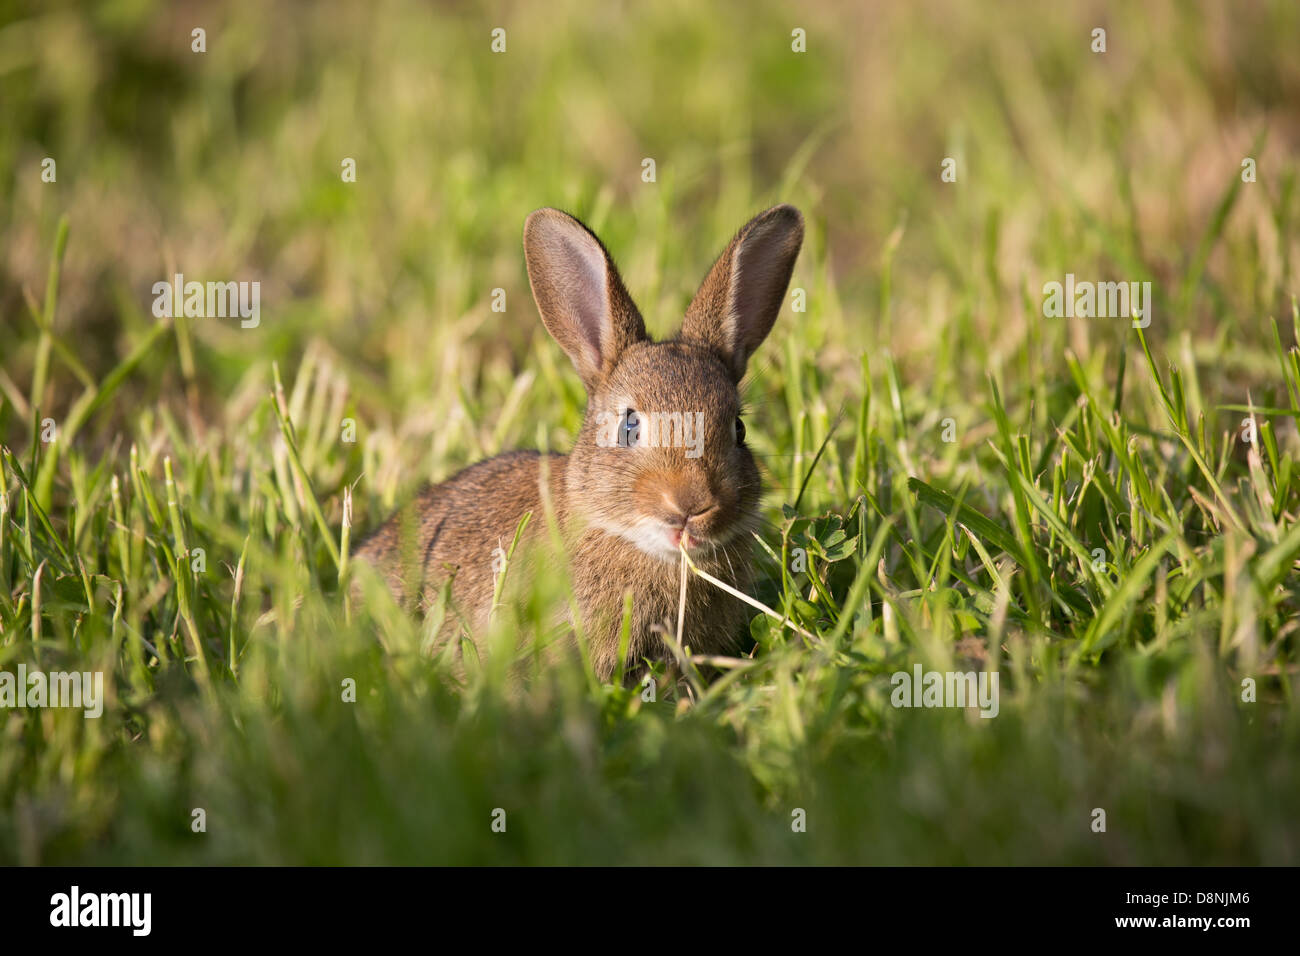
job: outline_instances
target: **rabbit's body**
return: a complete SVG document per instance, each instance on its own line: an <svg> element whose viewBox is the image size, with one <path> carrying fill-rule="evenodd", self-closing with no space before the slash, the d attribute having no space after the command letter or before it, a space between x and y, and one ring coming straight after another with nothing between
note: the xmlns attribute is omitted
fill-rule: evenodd
<svg viewBox="0 0 1300 956"><path fill-rule="evenodd" d="M510 548L520 519L530 512L540 520L525 530L525 543L531 543L541 518L541 456L535 451L517 451L490 458L462 470L442 483L425 487L407 506L358 546L355 556L377 567L400 603L428 606L443 581L453 578L452 596L460 613L481 633L491 606L482 600L484 594L491 598L502 554ZM553 480L563 473L563 457L549 457ZM491 510L473 506L475 502L491 501L500 506Z"/></svg>
<svg viewBox="0 0 1300 956"><path fill-rule="evenodd" d="M405 603L429 603L446 580L452 579L451 599L476 635L486 631L500 558L510 547L521 518L531 512L509 573L527 578L527 562L547 530L542 497L543 455L533 451L516 451L479 462L442 483L425 488L412 501L409 512L395 516L359 547L355 555L380 569L393 593ZM647 554L621 536L583 522L568 500L583 491L577 474L570 489L568 455L545 456L546 483L557 524L564 531L571 582L589 638L596 673L606 680L617 670L625 591L631 591L633 600L627 670L633 674L643 658L661 658L665 650L656 632L660 627L675 634L680 594L679 565ZM744 603L717 589L692 581L687 593L685 630L694 653L719 653L732 649L747 620ZM752 584L746 542L735 543L692 558L698 566L746 593ZM465 504L485 497L501 505L489 514ZM411 562L402 561L404 534L410 534Z"/></svg>
<svg viewBox="0 0 1300 956"><path fill-rule="evenodd" d="M446 628L464 619L474 638L486 631L500 565L524 514L533 513L509 572L513 579L548 534L547 513L553 515L564 540L574 596L598 675L607 680L617 669L625 591L633 593L628 669L635 674L642 659L669 656L661 634L675 632L680 596L680 544L684 541L695 565L743 592L751 592L750 535L757 527L761 485L757 467L744 442L738 388L748 357L770 330L780 306L802 238L802 219L787 205L755 217L735 238L707 276L676 339L653 343L604 248L579 222L556 210L539 210L525 227L525 248L532 289L547 328L573 360L589 392L587 415L569 456L515 451L479 463L424 491L358 548L356 557L376 566L400 601L426 600L450 577L457 615L448 615ZM693 577L688 586L683 641L698 654L732 650L746 627L747 607L733 596Z"/></svg>

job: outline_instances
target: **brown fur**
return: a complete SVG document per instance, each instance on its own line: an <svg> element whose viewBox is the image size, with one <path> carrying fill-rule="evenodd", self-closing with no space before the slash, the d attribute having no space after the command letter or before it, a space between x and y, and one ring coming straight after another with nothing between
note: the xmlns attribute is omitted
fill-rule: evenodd
<svg viewBox="0 0 1300 956"><path fill-rule="evenodd" d="M580 222L554 209L538 210L526 222L524 244L530 282L543 322L573 362L588 391L587 415L569 456L514 451L473 465L441 484L427 488L356 549L356 557L378 568L399 600L408 604L452 577L452 598L476 639L486 629L494 588L493 549L508 550L521 516L533 512L523 540L526 558L547 534L545 491L568 552L574 593L598 676L607 680L616 672L625 589L634 595L629 663L669 657L660 633L675 631L679 596L679 563L671 549L673 528L684 529L698 544L691 556L698 566L746 593L752 590L749 536L757 528L761 483L752 453L735 439L739 384L747 362L776 320L802 239L802 217L790 206L777 206L753 219L737 234L705 278L675 339L657 343L648 338L640 315L603 246ZM690 579L683 642L700 654L732 650L751 615L745 604L700 579ZM625 406L642 412L642 432L648 431L647 412L703 413L699 457L680 447L619 447L601 443L610 426L600 413L616 414Z"/></svg>

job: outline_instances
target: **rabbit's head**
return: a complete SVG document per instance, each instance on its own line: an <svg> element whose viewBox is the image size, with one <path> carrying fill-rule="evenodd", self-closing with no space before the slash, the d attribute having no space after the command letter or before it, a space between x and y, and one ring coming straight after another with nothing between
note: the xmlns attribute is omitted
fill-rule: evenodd
<svg viewBox="0 0 1300 956"><path fill-rule="evenodd" d="M749 359L771 329L781 306L803 238L803 219L795 208L781 204L755 217L740 230L710 270L686 312L680 332L669 340L653 342L605 247L580 221L555 209L540 209L529 216L524 229L525 256L532 290L544 324L575 365L588 393L587 412L567 467L568 509L605 531L627 540L647 554L675 562L680 541L694 554L708 554L740 540L756 526L761 487L757 465L746 443L738 389Z"/></svg>

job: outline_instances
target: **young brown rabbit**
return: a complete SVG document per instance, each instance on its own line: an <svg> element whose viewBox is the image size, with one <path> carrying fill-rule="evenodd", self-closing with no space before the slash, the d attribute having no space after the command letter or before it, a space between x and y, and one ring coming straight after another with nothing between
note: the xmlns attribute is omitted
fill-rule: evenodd
<svg viewBox="0 0 1300 956"><path fill-rule="evenodd" d="M654 343L604 246L580 221L556 209L538 209L525 222L523 241L531 288L544 325L574 363L589 396L585 420L568 456L516 450L481 462L420 493L409 509L394 516L358 548L355 556L377 567L400 602L429 597L450 577L453 602L475 638L487 628L501 546L508 548L523 514L532 511L525 542L547 535L544 511L552 506L570 558L571 584L597 672L606 681L617 671L625 589L634 594L629 665L670 656L660 634L675 632L678 610L681 542L698 566L743 592L751 592L750 533L757 528L761 488L758 468L745 442L738 388L750 357L769 333L778 315L803 238L803 218L793 206L779 204L755 217L738 232L704 279L675 338ZM743 602L693 577L688 588L683 641L698 653L723 653L736 645L751 614Z"/></svg>

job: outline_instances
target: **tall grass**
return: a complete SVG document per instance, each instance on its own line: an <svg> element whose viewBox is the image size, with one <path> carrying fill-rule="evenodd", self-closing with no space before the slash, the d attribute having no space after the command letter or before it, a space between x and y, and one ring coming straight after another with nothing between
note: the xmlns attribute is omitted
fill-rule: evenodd
<svg viewBox="0 0 1300 956"><path fill-rule="evenodd" d="M98 721L74 711L0 709L0 861L28 863L480 863L597 862L1294 863L1299 855L1296 682L1300 379L1295 172L1300 69L1283 42L1297 27L1294 5L949 5L674 4L643 7L234 4L221 10L160 4L8 7L0 20L0 270L0 669L103 670L111 698ZM523 216L541 204L569 207L604 237L655 333L670 332L711 259L746 216L776 199L800 205L811 229L792 284L806 292L807 312L784 311L746 386L751 440L768 478L757 598L806 634L755 611L751 647L688 704L594 682L581 661L535 670L522 693L495 657L460 680L430 648L438 620L405 616L379 593L346 606L347 546L422 483L509 447L568 448L582 415L582 387L534 315L519 250ZM1154 321L1045 319L1039 289L1065 275L1153 282ZM150 287L173 275L262 282L262 323L152 317ZM1001 672L1000 714L892 707L890 675L914 667ZM562 569L549 569L494 617L494 643L545 628L569 597ZM1092 27L1108 29L1108 52L1089 52ZM207 53L190 52L190 30L207 29ZM794 27L808 30L808 53L790 52ZM490 52L494 26L507 28L507 53ZM943 157L957 159L958 182L940 182ZM58 182L41 182L43 157L57 160ZM357 183L340 180L344 157L357 160ZM1257 160L1258 181L1241 182L1245 156Z"/></svg>

